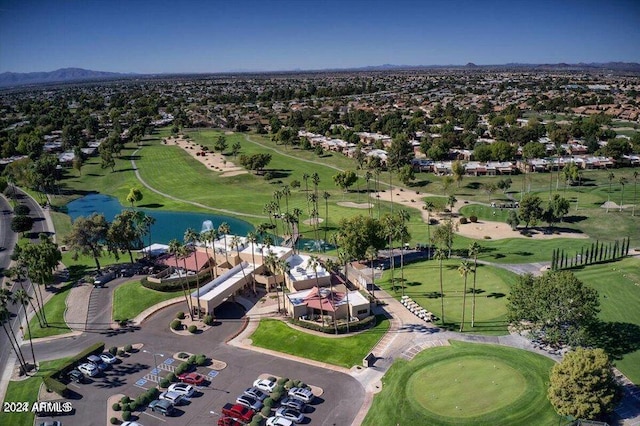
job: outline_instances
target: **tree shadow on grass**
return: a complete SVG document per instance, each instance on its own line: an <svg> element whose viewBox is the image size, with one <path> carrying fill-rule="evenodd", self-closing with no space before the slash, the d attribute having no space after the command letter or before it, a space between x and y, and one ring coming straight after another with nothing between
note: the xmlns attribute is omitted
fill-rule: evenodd
<svg viewBox="0 0 640 426"><path fill-rule="evenodd" d="M605 350L613 359L620 359L626 354L636 351L640 349L640 326L636 324L619 322L597 322L590 330L594 345Z"/></svg>
<svg viewBox="0 0 640 426"><path fill-rule="evenodd" d="M145 204L137 206L140 208L159 208L164 207L164 204L156 203L148 203L150 204Z"/></svg>

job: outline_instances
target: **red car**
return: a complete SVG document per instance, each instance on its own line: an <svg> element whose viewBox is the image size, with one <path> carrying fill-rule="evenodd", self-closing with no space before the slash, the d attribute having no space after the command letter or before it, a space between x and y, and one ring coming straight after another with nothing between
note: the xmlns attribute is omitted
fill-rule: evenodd
<svg viewBox="0 0 640 426"><path fill-rule="evenodd" d="M199 385L203 384L206 379L207 378L203 375L198 373L193 372L191 373L185 373L178 375L178 379L185 383L193 385Z"/></svg>
<svg viewBox="0 0 640 426"><path fill-rule="evenodd" d="M234 418L230 417L220 417L217 422L218 426L242 426L245 424Z"/></svg>

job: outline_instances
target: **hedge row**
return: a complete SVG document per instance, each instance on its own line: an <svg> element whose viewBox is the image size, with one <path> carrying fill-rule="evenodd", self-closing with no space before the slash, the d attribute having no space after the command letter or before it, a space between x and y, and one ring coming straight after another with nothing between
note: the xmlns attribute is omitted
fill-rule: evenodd
<svg viewBox="0 0 640 426"><path fill-rule="evenodd" d="M329 334L335 334L335 329L333 325L324 327L315 323L304 321L300 321L295 319L291 319L290 322L295 325L308 329ZM349 325L349 332L359 331L370 327L376 325L376 317L372 315L364 319L356 322L351 322ZM343 334L347 333L347 324L339 324L337 328L338 330L338 334Z"/></svg>
<svg viewBox="0 0 640 426"><path fill-rule="evenodd" d="M150 289L162 292L172 292L182 290L183 286L185 283L183 279L178 279L173 281L167 282L167 281L159 283L153 282L148 281L146 277L139 279L142 286ZM195 276L191 276L188 280L188 284L194 291L196 286L197 281ZM210 275L208 274L199 278L201 286L209 282L210 280Z"/></svg>
<svg viewBox="0 0 640 426"><path fill-rule="evenodd" d="M52 391L63 397L65 397L68 390L67 386L59 380L65 376L68 372L75 368L77 363L83 360L89 355L103 353L105 346L105 342L99 342L89 347L72 358L65 364L63 365L57 370L48 374L43 377L43 382L48 390Z"/></svg>

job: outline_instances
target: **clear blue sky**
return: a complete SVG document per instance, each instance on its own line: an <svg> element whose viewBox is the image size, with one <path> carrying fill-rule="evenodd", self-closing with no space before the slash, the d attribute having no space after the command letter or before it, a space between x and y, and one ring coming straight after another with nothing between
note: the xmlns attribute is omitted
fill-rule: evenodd
<svg viewBox="0 0 640 426"><path fill-rule="evenodd" d="M147 73L311 69L389 64L423 65L466 64L499 64L511 62L535 63L624 61L640 63L640 0L516 0L494 1L472 0L401 0L389 1L367 0L212 0L208 1L86 0L0 0L0 72L49 71L65 67L77 67L105 71Z"/></svg>

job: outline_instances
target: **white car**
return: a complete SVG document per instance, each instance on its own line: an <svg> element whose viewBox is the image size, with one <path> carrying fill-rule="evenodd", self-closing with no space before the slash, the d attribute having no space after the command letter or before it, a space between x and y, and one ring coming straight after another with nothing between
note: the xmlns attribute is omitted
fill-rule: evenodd
<svg viewBox="0 0 640 426"><path fill-rule="evenodd" d="M191 385L184 383L174 383L169 386L168 391L177 393L186 397L192 397L195 391L195 388Z"/></svg>
<svg viewBox="0 0 640 426"><path fill-rule="evenodd" d="M181 405L185 400L184 396L178 393L171 391L166 391L168 392L163 392L159 395L159 399L162 400L166 400L170 402L175 406Z"/></svg>
<svg viewBox="0 0 640 426"><path fill-rule="evenodd" d="M296 398L308 404L309 403L314 399L314 397L313 393L309 390L305 388L301 388L295 387L291 389L290 389L288 393L288 395L294 398Z"/></svg>
<svg viewBox="0 0 640 426"><path fill-rule="evenodd" d="M244 394L257 399L261 401L264 401L268 396L269 395L260 390L254 387L252 387L247 389L243 392Z"/></svg>
<svg viewBox="0 0 640 426"><path fill-rule="evenodd" d="M127 421L123 423L122 422L121 426L143 426L139 423L134 421Z"/></svg>
<svg viewBox="0 0 640 426"><path fill-rule="evenodd" d="M100 357L104 363L111 364L117 363L118 359L110 353L109 352L105 352L101 354Z"/></svg>
<svg viewBox="0 0 640 426"><path fill-rule="evenodd" d="M283 417L269 417L267 420L266 425L269 426L293 426L294 423L290 420Z"/></svg>
<svg viewBox="0 0 640 426"><path fill-rule="evenodd" d="M258 380L254 381L253 386L265 392L270 393L274 390L277 384L278 383L274 380L264 379L256 379Z"/></svg>
<svg viewBox="0 0 640 426"><path fill-rule="evenodd" d="M255 398L243 394L236 399L236 403L251 409L257 412L261 410L263 406L263 403Z"/></svg>
<svg viewBox="0 0 640 426"><path fill-rule="evenodd" d="M291 421L295 423L301 423L304 419L304 415L297 411L291 408L285 407L279 407L276 412L276 417L282 417Z"/></svg>
<svg viewBox="0 0 640 426"><path fill-rule="evenodd" d="M93 364L89 363L84 363L79 366L78 365L78 370L87 376L92 377L93 377L99 374L99 370L98 367Z"/></svg>

